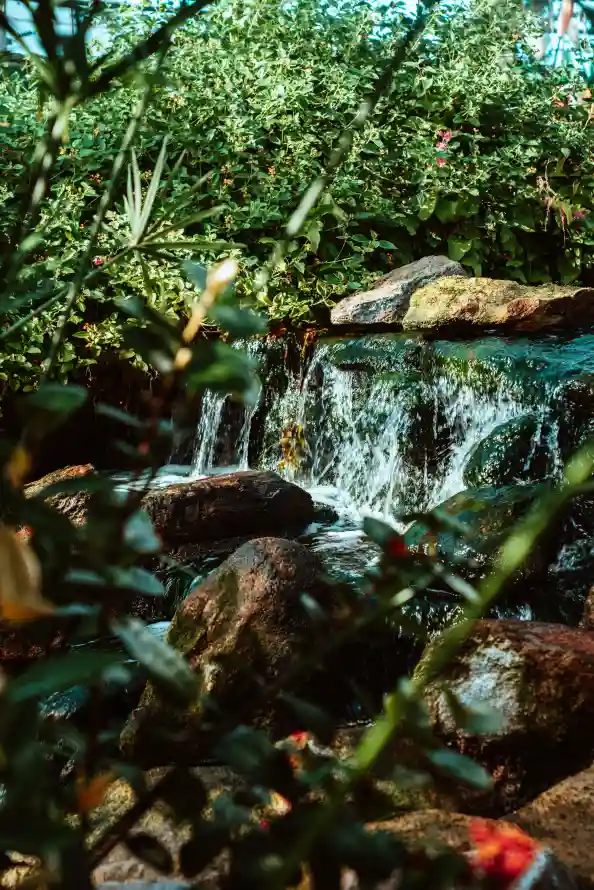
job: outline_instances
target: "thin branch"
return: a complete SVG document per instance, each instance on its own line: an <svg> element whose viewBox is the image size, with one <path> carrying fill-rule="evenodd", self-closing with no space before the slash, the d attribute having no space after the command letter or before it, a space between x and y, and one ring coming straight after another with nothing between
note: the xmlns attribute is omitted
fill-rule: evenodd
<svg viewBox="0 0 594 890"><path fill-rule="evenodd" d="M149 81L139 101L131 119L112 167L109 183L103 194L89 234L89 241L85 252L79 263L76 273L68 288L66 295L66 303L53 336L49 353L43 364L42 379L47 379L51 372L64 337L66 327L80 290L88 271L88 267L95 249L96 241L106 214L113 201L117 185L125 163L128 152L132 144L149 100L153 87L152 81ZM158 67L162 65L166 52L166 48L162 52Z"/></svg>
<svg viewBox="0 0 594 890"><path fill-rule="evenodd" d="M169 42L173 32L207 6L212 0L194 0L194 2L182 6L178 12L128 54L101 73L96 80L89 82L81 91L76 101L79 103L104 92L114 80L122 77L128 70L157 52L164 44ZM110 54L106 54L102 59L98 60L95 67L99 69Z"/></svg>

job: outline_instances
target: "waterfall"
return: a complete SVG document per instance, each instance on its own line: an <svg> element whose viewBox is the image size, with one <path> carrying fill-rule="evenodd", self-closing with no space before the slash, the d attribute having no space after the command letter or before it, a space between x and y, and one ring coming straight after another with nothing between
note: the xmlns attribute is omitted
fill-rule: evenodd
<svg viewBox="0 0 594 890"><path fill-rule="evenodd" d="M564 343L545 338L539 342L509 341L493 337L471 342L427 342L402 335L375 335L356 340L319 340L306 367L298 370L281 367L283 361L262 342L248 344L251 356L266 360L259 395L239 416L230 417L227 396L206 394L196 437L193 476L219 472L222 467L248 469L249 455L259 454L253 465L274 470L309 490L316 501L330 506L354 528L366 513L394 519L403 514L431 509L469 486L464 477L475 449L509 422L530 419L530 440L522 441L524 465L514 481L529 482L535 459L547 454L546 476L559 477L563 465L559 442L564 418L554 406L560 381L582 372L594 349L591 336ZM283 461L281 442L290 430L301 439L293 460ZM259 418L257 436L253 427L256 414ZM225 449L216 449L225 438Z"/></svg>
<svg viewBox="0 0 594 890"><path fill-rule="evenodd" d="M215 453L224 406L227 395L208 391L204 395L197 432L192 464L192 476L197 477L208 475L213 469L215 465Z"/></svg>
<svg viewBox="0 0 594 890"><path fill-rule="evenodd" d="M278 442L287 423L296 424L303 432L305 447L303 457L297 466L283 470L287 476L307 488L318 501L330 504L354 520L366 512L391 517L398 513L430 509L464 488L463 472L469 456L475 446L501 424L526 412L526 398L520 387L504 375L492 374L487 386L483 375L471 371L457 375L449 364L434 363L429 374L421 374L407 366L410 354L396 351L366 357L370 363L367 367L340 363L348 345L330 342L318 344L302 386L294 380L271 408L266 421L266 450L262 462L273 470L278 464Z"/></svg>
<svg viewBox="0 0 594 890"><path fill-rule="evenodd" d="M191 473L192 479L211 474L223 468L245 470L249 469L249 451L253 420L258 408L262 392L262 384L256 376L252 382L253 386L243 407L243 420L238 431L231 430L232 438L230 449L233 456L229 464L221 463L217 451L223 433L228 425L226 414L230 401L230 394L207 391L204 395L195 439ZM262 342L253 340L246 344L244 341L236 341L232 346L237 349L244 349L255 364L261 359L263 351Z"/></svg>

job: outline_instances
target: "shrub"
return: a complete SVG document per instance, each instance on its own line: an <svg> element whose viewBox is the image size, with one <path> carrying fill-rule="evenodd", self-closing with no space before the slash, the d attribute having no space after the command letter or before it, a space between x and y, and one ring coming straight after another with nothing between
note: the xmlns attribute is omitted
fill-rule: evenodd
<svg viewBox="0 0 594 890"><path fill-rule="evenodd" d="M302 0L294 4L224 0L178 31L162 68L163 79L154 87L150 119L141 127L137 147L142 179L149 180L166 134L169 138L165 174L173 173L169 193L158 197L156 213L164 217L183 200L194 222L186 227L180 255L208 262L215 254L241 257L240 296L255 296L270 315L300 323L319 319L335 299L370 282L375 274L429 253L446 252L476 273L533 282L575 280L587 269L593 237L591 211L594 154L589 102L578 102L583 87L568 73L539 67L530 52L537 24L516 0L476 0L455 13L436 16L412 57L401 67L373 119L356 138L353 151L314 210L302 235L292 239L265 292L255 292L253 271L264 261L306 183L317 174L371 83L373 74L406 24L402 12L391 10L393 30L380 26L385 8L367 2L331 4ZM75 109L51 182L51 194L40 219L42 238L31 256L22 288L34 293L66 283L81 252L115 151L136 101L137 89L129 78L118 89ZM188 284L165 256L172 243L141 263L132 255L81 290L58 360L62 374L96 363L101 352L121 347L111 300L143 291L149 272L151 304L173 317L187 313ZM39 111L34 71L3 73L0 88L0 120L5 149L0 157L4 244L27 187L26 166L49 111ZM38 378L40 360L61 311L56 304L8 339L0 370L3 385L29 390ZM120 188L97 247L100 257L116 256L128 227ZM123 53L130 43L130 12L118 12L115 49ZM179 241L180 232L168 232L165 242Z"/></svg>

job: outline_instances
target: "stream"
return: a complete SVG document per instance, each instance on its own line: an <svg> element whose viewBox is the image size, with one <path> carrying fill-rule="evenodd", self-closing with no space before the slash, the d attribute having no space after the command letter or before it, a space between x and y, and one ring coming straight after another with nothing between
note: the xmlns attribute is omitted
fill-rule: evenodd
<svg viewBox="0 0 594 890"><path fill-rule="evenodd" d="M191 451L172 455L173 462L191 464L183 479L250 467L272 469L308 490L319 507L320 518L301 538L320 554L329 573L356 584L377 558L377 550L361 533L365 515L382 516L404 530L407 515L465 498L464 505L480 501L479 522L489 525L502 506L524 500L540 484L561 479L564 462L594 430L594 333L584 333L571 337L559 335L505 338L493 335L466 341L429 341L403 334L374 334L355 339L318 340L308 361L296 364L280 341L251 343L248 349L260 368L261 389L257 403L245 409L220 394L206 394ZM577 622L594 567L594 512L582 506L570 515L559 547L543 575L494 611L496 615ZM280 442L288 428L298 429L304 439L296 460L283 466ZM430 623L442 624L449 611L442 600ZM160 485L181 480L175 475L163 474ZM511 507L503 518L516 515Z"/></svg>

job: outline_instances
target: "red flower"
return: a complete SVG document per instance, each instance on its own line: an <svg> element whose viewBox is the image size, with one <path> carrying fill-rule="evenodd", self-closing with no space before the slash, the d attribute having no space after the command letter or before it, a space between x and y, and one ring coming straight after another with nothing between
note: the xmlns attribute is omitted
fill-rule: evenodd
<svg viewBox="0 0 594 890"><path fill-rule="evenodd" d="M402 536L397 534L395 534L390 536L386 542L385 551L387 555L393 558L400 558L409 554L409 552Z"/></svg>
<svg viewBox="0 0 594 890"><path fill-rule="evenodd" d="M521 830L518 826L503 822L490 822L486 820L476 819L470 824L469 833L475 849L471 855L471 860L476 871L483 875L502 882L506 885L511 883L521 876L531 865L540 849L538 842Z"/></svg>
<svg viewBox="0 0 594 890"><path fill-rule="evenodd" d="M92 261L93 265L97 267L98 266L102 265L104 262L104 258L99 256L95 256Z"/></svg>

